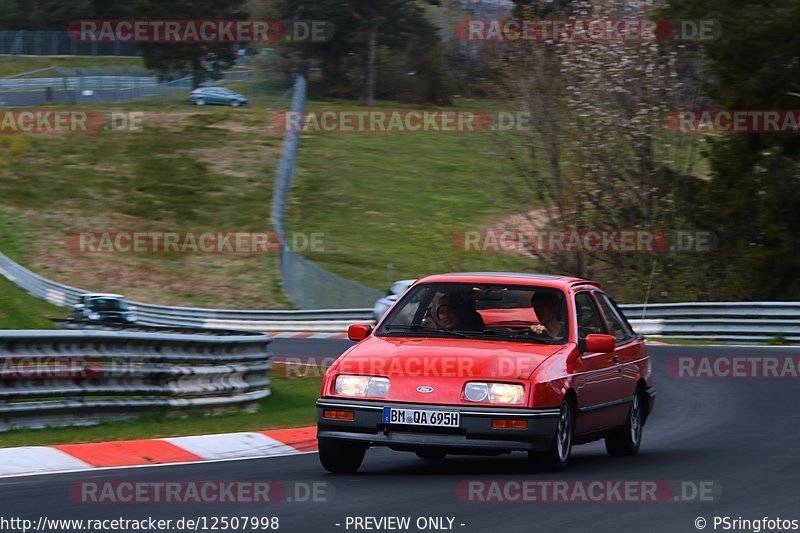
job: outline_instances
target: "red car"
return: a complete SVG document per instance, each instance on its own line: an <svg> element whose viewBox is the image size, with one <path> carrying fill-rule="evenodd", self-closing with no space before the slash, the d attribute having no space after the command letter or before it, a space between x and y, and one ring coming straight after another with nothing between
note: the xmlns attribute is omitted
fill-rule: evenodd
<svg viewBox="0 0 800 533"><path fill-rule="evenodd" d="M367 324L350 325L349 338L359 342L345 352L326 373L317 405L319 456L324 469L338 473L356 472L369 446L385 446L394 450L415 452L422 459L441 459L447 454L497 454L521 450L541 469L558 470L565 468L573 445L603 439L610 455L635 455L640 447L643 428L655 402L650 361L642 337L635 333L614 301L594 282L570 277L504 273L462 273L429 276L414 283L374 328Z"/></svg>

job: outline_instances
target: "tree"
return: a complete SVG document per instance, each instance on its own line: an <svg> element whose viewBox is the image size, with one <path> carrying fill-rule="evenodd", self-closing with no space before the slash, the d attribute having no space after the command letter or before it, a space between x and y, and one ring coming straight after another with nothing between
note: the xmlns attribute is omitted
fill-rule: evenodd
<svg viewBox="0 0 800 533"><path fill-rule="evenodd" d="M0 30L54 31L65 31L71 21L85 17L89 18L93 14L91 2L86 0L0 0Z"/></svg>
<svg viewBox="0 0 800 533"><path fill-rule="evenodd" d="M177 71L191 71L194 88L227 65L235 61L234 43L226 42L187 42L185 43L142 43L140 47L147 67L166 73ZM140 19L161 20L188 19L241 20L247 17L242 7L244 0L138 0L134 3L133 12L134 16Z"/></svg>
<svg viewBox="0 0 800 533"><path fill-rule="evenodd" d="M697 92L691 88L691 79L680 71L677 48L672 43L597 41L546 43L524 41L497 45L497 91L505 96L512 108L531 117L531 129L498 134L498 148L517 170L516 175L507 177L507 184L532 195L527 224L532 229L596 230L601 229L684 229L693 225L692 214L685 209L697 150L697 138L676 137L665 129L666 115L675 108L691 107ZM609 253L602 250L568 254L530 253L552 271L600 279L630 300L643 297L653 258L648 255ZM609 0L599 4L577 1L570 3L574 16L581 18L631 18L629 3L622 0ZM520 9L519 16L537 17L537 9ZM680 259L689 270L693 259L685 256ZM668 254L659 261L670 262Z"/></svg>
<svg viewBox="0 0 800 533"><path fill-rule="evenodd" d="M796 133L735 133L708 137L705 153L710 165L709 178L698 184L694 208L703 222L719 235L719 250L709 261L706 268L715 274L711 284L717 297L723 299L796 299L800 297L800 154L800 136ZM712 99L711 107L725 109L800 109L800 35L796 32L800 21L800 4L795 0L759 0L743 4L735 0L711 0L700 3L689 0L671 0L661 16L677 19L714 19L720 21L722 32L719 38L701 43L710 74L703 82L704 93Z"/></svg>
<svg viewBox="0 0 800 533"><path fill-rule="evenodd" d="M334 31L331 41L322 43L304 42L290 43L284 52L290 58L291 68L302 71L316 65L321 71L321 81L312 89L324 91L327 96L352 97L359 94L367 105L373 105L380 92L390 96L397 93L394 86L381 87L379 76L380 68L391 65L406 76L412 71L419 78L424 78L422 91L434 101L443 99L444 77L441 66L437 28L426 19L424 9L414 0L316 0L312 2L298 2L294 0L284 0L278 7L280 18L290 20L323 20L332 23Z"/></svg>

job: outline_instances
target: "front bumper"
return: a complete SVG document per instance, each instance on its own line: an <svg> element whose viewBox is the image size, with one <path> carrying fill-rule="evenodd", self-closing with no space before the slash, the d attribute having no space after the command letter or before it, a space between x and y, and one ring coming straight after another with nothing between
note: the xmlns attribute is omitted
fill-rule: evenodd
<svg viewBox="0 0 800 533"><path fill-rule="evenodd" d="M495 454L518 450L529 451L543 451L549 448L556 431L560 412L559 408L547 409L532 409L501 407L450 406L322 398L317 401L318 437L360 443L369 446L386 446L396 450L411 451L434 449L451 453L480 454ZM451 411L460 412L460 428L443 428L394 424L389 426L383 422L383 407ZM492 429L492 420L508 418L528 420L527 429ZM354 412L355 418L351 421L323 418L323 409L348 410Z"/></svg>

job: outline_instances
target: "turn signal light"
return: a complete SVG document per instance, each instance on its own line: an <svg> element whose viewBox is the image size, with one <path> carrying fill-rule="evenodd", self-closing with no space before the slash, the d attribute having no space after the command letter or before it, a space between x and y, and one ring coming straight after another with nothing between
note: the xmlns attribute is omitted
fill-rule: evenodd
<svg viewBox="0 0 800 533"><path fill-rule="evenodd" d="M324 418L354 421L354 411L336 410L323 410L323 416Z"/></svg>
<svg viewBox="0 0 800 533"><path fill-rule="evenodd" d="M509 419L492 419L492 428L497 429L528 429L528 424L527 420Z"/></svg>

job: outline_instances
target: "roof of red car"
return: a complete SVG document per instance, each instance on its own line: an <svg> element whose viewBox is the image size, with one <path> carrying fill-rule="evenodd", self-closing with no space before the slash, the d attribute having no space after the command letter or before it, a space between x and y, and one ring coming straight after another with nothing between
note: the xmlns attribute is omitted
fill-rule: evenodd
<svg viewBox="0 0 800 533"><path fill-rule="evenodd" d="M450 273L431 275L420 279L417 283L461 283L465 282L486 283L495 283L499 282L523 285L535 285L560 288L565 289L573 285L584 284L599 286L596 282L574 277L543 274L536 274L505 272L467 272L463 273Z"/></svg>

